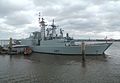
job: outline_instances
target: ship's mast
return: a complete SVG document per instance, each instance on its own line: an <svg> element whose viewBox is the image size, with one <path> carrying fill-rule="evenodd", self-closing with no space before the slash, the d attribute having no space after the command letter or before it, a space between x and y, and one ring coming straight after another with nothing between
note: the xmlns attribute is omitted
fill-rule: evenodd
<svg viewBox="0 0 120 83"><path fill-rule="evenodd" d="M39 13L39 25L41 28L41 36L42 40L45 40L45 25L46 27L44 19L40 17L40 11Z"/></svg>
<svg viewBox="0 0 120 83"><path fill-rule="evenodd" d="M57 27L54 23L54 18L51 26L52 28L52 37L56 37L56 27Z"/></svg>
<svg viewBox="0 0 120 83"><path fill-rule="evenodd" d="M60 27L60 37L63 38L63 33L64 29L63 31Z"/></svg>
<svg viewBox="0 0 120 83"><path fill-rule="evenodd" d="M40 15L40 11L39 14L38 20L39 24L39 27L41 27L40 20L41 20L40 17L41 19Z"/></svg>

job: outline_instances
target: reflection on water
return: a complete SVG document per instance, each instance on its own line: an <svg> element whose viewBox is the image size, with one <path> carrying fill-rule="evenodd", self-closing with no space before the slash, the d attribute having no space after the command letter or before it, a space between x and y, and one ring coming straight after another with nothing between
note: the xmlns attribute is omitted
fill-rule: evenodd
<svg viewBox="0 0 120 83"><path fill-rule="evenodd" d="M86 62L82 62L82 60L81 56L69 56L57 55L41 54L35 53L30 56L16 55L11 55L13 56L7 55L0 55L0 83L120 83L120 53L119 55L120 44L119 42L115 42L106 52L107 56L105 59L103 56L86 56Z"/></svg>

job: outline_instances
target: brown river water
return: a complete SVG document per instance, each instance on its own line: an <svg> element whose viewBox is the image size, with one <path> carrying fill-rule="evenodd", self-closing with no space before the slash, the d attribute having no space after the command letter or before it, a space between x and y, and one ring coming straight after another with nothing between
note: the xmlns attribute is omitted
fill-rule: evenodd
<svg viewBox="0 0 120 83"><path fill-rule="evenodd" d="M29 56L19 55L0 55L0 83L120 83L120 42L114 42L110 48L106 51L106 58L102 56L86 56L86 61L84 62L82 62L81 56L77 56L59 55L53 55L47 54L33 53L33 54Z"/></svg>

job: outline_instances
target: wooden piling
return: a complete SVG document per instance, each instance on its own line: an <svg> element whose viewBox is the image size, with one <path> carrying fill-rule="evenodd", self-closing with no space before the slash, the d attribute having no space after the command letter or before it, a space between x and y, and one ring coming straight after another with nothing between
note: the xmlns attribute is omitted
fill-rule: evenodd
<svg viewBox="0 0 120 83"><path fill-rule="evenodd" d="M12 49L12 38L10 38L9 45L9 53L11 53Z"/></svg>
<svg viewBox="0 0 120 83"><path fill-rule="evenodd" d="M85 61L85 45L84 41L82 41L81 46L82 59L82 61Z"/></svg>
<svg viewBox="0 0 120 83"><path fill-rule="evenodd" d="M1 46L3 46L2 39L1 41Z"/></svg>

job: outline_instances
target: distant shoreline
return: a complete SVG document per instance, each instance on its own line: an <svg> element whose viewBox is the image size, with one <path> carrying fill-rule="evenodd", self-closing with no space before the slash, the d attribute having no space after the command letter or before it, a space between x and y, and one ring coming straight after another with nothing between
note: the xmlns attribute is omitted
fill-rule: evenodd
<svg viewBox="0 0 120 83"><path fill-rule="evenodd" d="M120 39L111 39L113 40L109 39L78 39L75 41L120 41Z"/></svg>
<svg viewBox="0 0 120 83"><path fill-rule="evenodd" d="M120 41L120 39L75 39L75 41ZM9 39L3 39L1 40L0 41L9 41ZM13 39L14 42L16 40L21 41L21 39Z"/></svg>

